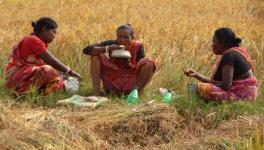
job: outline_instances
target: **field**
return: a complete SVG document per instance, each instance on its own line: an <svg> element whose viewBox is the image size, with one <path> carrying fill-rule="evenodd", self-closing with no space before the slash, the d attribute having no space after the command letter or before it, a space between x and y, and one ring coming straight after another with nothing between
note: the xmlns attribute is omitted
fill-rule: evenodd
<svg viewBox="0 0 264 150"><path fill-rule="evenodd" d="M115 0L111 1L105 0L44 0L40 1L30 0L0 0L0 62L0 149L150 149L263 149L264 96L263 92L264 70L264 0L259 0L123 0ZM89 71L89 57L82 55L82 49L89 44L115 38L115 30L120 24L129 23L135 28L136 38L144 43L147 55L157 59L157 71L141 98L141 103L136 113L119 96L109 96L110 102L95 110L72 107L59 107L55 105L56 101L72 95L59 93L48 96L44 96L33 94L18 99L14 98L10 92L4 88L3 69L13 46L17 42L24 36L32 32L31 21L43 16L48 16L54 18L59 24L57 36L54 42L49 45L49 50L64 63L79 72L84 78L79 94L88 95L92 93ZM220 27L228 27L233 29L242 40L242 46L248 50L257 66L256 76L260 82L258 100L254 103L243 102L218 104L204 102L203 100L190 98L187 90L188 84L197 82L195 80L185 77L181 69L192 67L209 77L216 59L211 50L212 37L214 30ZM169 87L179 95L183 95L170 106L166 106L160 102L161 98L157 93L158 87ZM149 106L144 104L151 100L157 100L155 104Z"/></svg>

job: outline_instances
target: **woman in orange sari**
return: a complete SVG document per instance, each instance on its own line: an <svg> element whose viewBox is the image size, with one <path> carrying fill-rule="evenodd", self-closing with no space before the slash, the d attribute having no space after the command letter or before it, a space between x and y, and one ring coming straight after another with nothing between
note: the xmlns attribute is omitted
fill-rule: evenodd
<svg viewBox="0 0 264 150"><path fill-rule="evenodd" d="M132 28L128 23L119 27L116 31L117 39L115 40L110 40L103 42L99 44L91 45L87 47L83 50L84 54L91 56L91 62L90 66L92 82L93 82L94 95L100 95L100 84L102 79L105 90L109 92L113 92L118 94L127 93L136 88L140 91L142 91L146 85L151 79L154 73L155 69L155 62L151 59L145 57L144 48L142 43L134 39L134 32ZM131 59L123 58L115 58L111 57L113 51L123 49L123 48L128 51L131 55ZM108 58L105 54L106 52L111 58Z"/></svg>
<svg viewBox="0 0 264 150"><path fill-rule="evenodd" d="M215 55L221 55L219 60L216 65L211 79L205 77L192 69L188 69L184 71L187 76L196 78L198 80L202 82L197 84L197 92L199 96L207 100L217 101L236 100L248 100L255 101L257 96L257 85L258 85L256 77L254 76L255 66L249 55L246 50L238 46L242 39L236 37L236 36L232 30L228 28L221 28L216 30L213 38L213 43L212 48Z"/></svg>
<svg viewBox="0 0 264 150"><path fill-rule="evenodd" d="M63 80L58 74L57 70L61 72L77 78L81 78L79 74L75 72L68 67L63 64L48 51L48 43L50 43L54 40L56 32L57 27L57 23L53 20L47 17L44 17L39 19L36 23L34 21L32 24L34 32L31 34L26 36L19 42L15 45L11 54L9 62L6 67L5 70L6 86L11 89L15 90L17 93L21 94L29 92L31 88L36 88L40 92L44 94L49 94L53 92L60 91L65 89L65 85Z"/></svg>

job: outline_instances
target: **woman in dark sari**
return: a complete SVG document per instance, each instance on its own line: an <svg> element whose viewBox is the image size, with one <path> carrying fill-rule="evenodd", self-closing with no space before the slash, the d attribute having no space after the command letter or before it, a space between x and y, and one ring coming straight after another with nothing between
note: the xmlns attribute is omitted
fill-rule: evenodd
<svg viewBox="0 0 264 150"><path fill-rule="evenodd" d="M202 82L197 84L197 92L199 96L207 100L217 101L236 100L256 100L257 94L257 80L255 76L254 77L255 66L249 55L246 50L238 46L240 45L241 39L236 37L236 36L232 30L228 28L221 28L216 30L213 39L213 43L212 47L215 55L220 55L220 58L216 65L211 79L208 78L195 71L192 69L188 69L184 71L187 76L192 77Z"/></svg>
<svg viewBox="0 0 264 150"><path fill-rule="evenodd" d="M143 45L141 42L134 39L134 32L131 26L127 24L120 26L116 31L117 40L108 40L101 43L87 46L83 51L86 55L91 55L91 61L90 68L92 81L93 83L94 95L100 95L100 84L102 79L105 90L109 92L113 92L119 94L123 93L127 94L132 90L136 88L141 92L147 84L151 79L154 73L155 69L155 63L153 59L145 58L145 54ZM131 58L115 58L111 55L113 51L123 49L124 49L131 54ZM109 55L109 58L106 56Z"/></svg>

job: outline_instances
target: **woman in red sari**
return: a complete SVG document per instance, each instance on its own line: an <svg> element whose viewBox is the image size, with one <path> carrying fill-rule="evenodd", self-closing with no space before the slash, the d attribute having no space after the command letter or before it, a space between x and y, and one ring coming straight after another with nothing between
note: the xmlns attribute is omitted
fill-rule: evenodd
<svg viewBox="0 0 264 150"><path fill-rule="evenodd" d="M221 28L216 30L213 38L213 44L212 46L214 54L221 55L219 60L216 65L211 79L205 77L192 69L185 70L185 74L190 77L193 77L202 82L197 84L197 89L198 95L207 100L217 101L236 100L248 100L255 101L257 96L257 80L255 76L254 77L255 66L249 55L246 50L238 46L242 39L236 37L234 33L231 29L227 28Z"/></svg>
<svg viewBox="0 0 264 150"><path fill-rule="evenodd" d="M19 42L15 45L11 54L9 62L5 68L6 82L6 86L11 89L15 90L17 93L22 94L30 91L31 88L36 88L40 92L44 94L48 94L65 89L64 80L58 76L57 70L61 72L69 75L75 77L80 78L80 75L75 72L67 67L51 54L48 50L48 43L50 43L54 40L56 32L57 27L57 23L53 20L47 17L44 17L39 19L36 23L34 21L32 24L34 32L31 34L26 36Z"/></svg>
<svg viewBox="0 0 264 150"><path fill-rule="evenodd" d="M83 53L91 56L91 62L90 66L92 81L93 83L94 95L100 95L100 84L102 79L103 84L107 92L113 92L119 94L124 93L126 94L132 90L136 88L140 91L142 91L146 85L151 79L154 73L155 69L155 63L152 59L144 58L145 56L143 44L141 42L134 39L134 32L131 26L126 24L119 27L116 31L117 39L115 40L110 40L103 42L99 44L91 45L85 48ZM111 57L112 51L123 49L123 45L125 48L125 50L129 51L131 55L131 59L119 59ZM109 54L110 58L108 58L105 54Z"/></svg>

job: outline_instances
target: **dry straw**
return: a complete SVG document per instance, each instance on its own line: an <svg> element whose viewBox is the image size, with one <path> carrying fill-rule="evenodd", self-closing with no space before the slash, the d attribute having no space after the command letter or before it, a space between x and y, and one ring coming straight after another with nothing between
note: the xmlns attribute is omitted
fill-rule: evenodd
<svg viewBox="0 0 264 150"><path fill-rule="evenodd" d="M209 76L215 58L210 49L212 35L215 29L223 26L232 28L243 41L242 46L248 50L257 65L257 77L262 82L264 78L264 30L263 26L264 20L264 5L262 0L139 0L115 1L103 0L58 0L54 1L46 0L39 1L31 0L24 1L16 0L0 0L0 45L1 53L0 60L6 61L12 47L20 39L32 31L30 22L42 16L49 16L57 20L59 27L57 37L48 49L66 64L80 72L84 77L85 87L92 87L89 78L89 59L82 54L82 49L89 44L108 39L115 38L115 30L121 23L131 23L136 31L136 38L142 41L145 45L147 56L156 57L158 65L157 72L147 90L152 91L161 86L171 87L178 92L185 93L185 87L189 81L182 73L183 68L192 67ZM199 147L204 150L209 147L213 149L226 146L224 142L219 146L218 136L236 138L236 124L231 124L228 128L220 127L221 132L207 129L214 127L218 116L213 113L204 118L195 117L194 112L186 110L184 115L179 115L174 107L168 107L161 105L145 106L141 108L139 112L134 112L129 108L115 103L108 106L94 110L78 110L66 108L45 109L41 108L33 109L22 106L18 107L10 107L5 104L0 106L0 148L21 149L113 149L137 148L141 150L140 146L174 149L176 147L180 149L185 148L193 149ZM244 121L239 128L247 129L247 125Z"/></svg>

